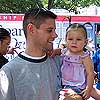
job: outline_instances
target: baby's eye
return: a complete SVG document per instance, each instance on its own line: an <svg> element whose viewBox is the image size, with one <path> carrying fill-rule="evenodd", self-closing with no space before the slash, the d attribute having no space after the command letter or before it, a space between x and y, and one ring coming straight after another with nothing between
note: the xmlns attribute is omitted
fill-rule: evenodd
<svg viewBox="0 0 100 100"><path fill-rule="evenodd" d="M68 40L74 40L72 38L68 38Z"/></svg>
<svg viewBox="0 0 100 100"><path fill-rule="evenodd" d="M79 41L82 39L77 39Z"/></svg>

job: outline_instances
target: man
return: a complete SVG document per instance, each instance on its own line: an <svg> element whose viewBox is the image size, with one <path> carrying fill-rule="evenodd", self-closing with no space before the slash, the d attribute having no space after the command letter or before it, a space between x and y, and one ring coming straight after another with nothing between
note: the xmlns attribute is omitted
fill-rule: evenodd
<svg viewBox="0 0 100 100"><path fill-rule="evenodd" d="M23 22L23 28L26 39L26 47L25 52L20 53L20 54L11 61L5 65L3 67L0 72L0 100L57 100L59 96L59 91L61 83L60 72L60 63L59 56L55 56L54 58L50 58L47 54L47 52L52 50L53 48L53 42L57 36L56 32L55 31L56 28L55 23L56 15L50 11L42 9L31 9L25 14Z"/></svg>

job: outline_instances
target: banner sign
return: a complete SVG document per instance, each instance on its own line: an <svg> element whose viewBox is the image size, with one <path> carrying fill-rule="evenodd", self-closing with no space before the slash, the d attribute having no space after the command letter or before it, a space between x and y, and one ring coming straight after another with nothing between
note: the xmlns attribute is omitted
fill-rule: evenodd
<svg viewBox="0 0 100 100"><path fill-rule="evenodd" d="M24 15L25 14L0 14L0 27L2 27L6 29L10 32L11 36L11 47L20 47L16 49L18 53L25 50L25 39L23 31L23 26L22 28L23 23L22 23ZM65 40L66 27L68 27L69 23L68 25L68 21L65 21L59 20L59 16L56 20L56 33L58 34L58 38L55 39L54 44L54 48L58 48L60 44L60 42L61 44L63 40ZM13 59L17 54L16 52L14 55L8 54L6 56L9 60Z"/></svg>
<svg viewBox="0 0 100 100"><path fill-rule="evenodd" d="M25 48L25 39L22 26L22 22L24 15L22 14L0 14L0 27L7 29L10 33L11 35L11 42L10 46L13 47L20 47L15 50L18 52L18 53L24 50ZM15 53L14 55L8 54L6 56L9 60L13 59L17 54Z"/></svg>

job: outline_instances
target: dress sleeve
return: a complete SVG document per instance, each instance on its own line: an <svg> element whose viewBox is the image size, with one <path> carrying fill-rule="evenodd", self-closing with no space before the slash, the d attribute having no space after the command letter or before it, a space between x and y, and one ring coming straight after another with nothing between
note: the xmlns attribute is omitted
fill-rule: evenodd
<svg viewBox="0 0 100 100"><path fill-rule="evenodd" d="M88 51L84 52L84 54L80 57L84 58L88 56L90 56L90 51L86 50Z"/></svg>

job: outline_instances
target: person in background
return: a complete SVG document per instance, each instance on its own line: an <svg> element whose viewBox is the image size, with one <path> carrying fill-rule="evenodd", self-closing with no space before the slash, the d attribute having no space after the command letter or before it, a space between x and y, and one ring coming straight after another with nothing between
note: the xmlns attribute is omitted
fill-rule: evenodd
<svg viewBox="0 0 100 100"><path fill-rule="evenodd" d="M61 92L60 90L60 99L58 100L61 100L61 98L67 98L64 100L81 100L90 98L90 96L91 96L97 100L100 100L100 91L93 87L94 81L94 69L93 62L90 56L90 52L87 50L84 51L84 49L88 43L87 34L86 28L82 25L78 23L73 23L67 28L66 33L65 42L66 40L66 48L61 51L62 67L61 66L62 80L62 85L64 89L63 88ZM58 52L56 51L58 55L60 50L58 50Z"/></svg>
<svg viewBox="0 0 100 100"><path fill-rule="evenodd" d="M55 20L57 16L52 12L48 10L37 8L35 9L31 9L26 12L23 21L23 28L26 39L26 47L24 52L19 53L16 57L1 68L0 73L0 100L58 100L59 94L59 92L61 88L61 84L60 67L60 56L56 56L53 58L49 57L47 53L53 49L53 42L57 36L55 29L56 29Z"/></svg>
<svg viewBox="0 0 100 100"><path fill-rule="evenodd" d="M6 29L2 28L0 28L0 68L9 61L7 60L9 59L7 59L3 56L6 55L7 51L8 52L10 41L11 43L11 38L10 34Z"/></svg>
<svg viewBox="0 0 100 100"><path fill-rule="evenodd" d="M96 35L96 39L97 45L97 49L100 49L100 31L98 31Z"/></svg>
<svg viewBox="0 0 100 100"><path fill-rule="evenodd" d="M0 68L1 70L2 66L6 64L7 62L8 64L8 59L4 57L4 55L9 54L14 54L14 52L18 52L16 50L16 48L10 48L10 46L9 46L11 41L11 37L9 32L5 29L4 28L0 28Z"/></svg>
<svg viewBox="0 0 100 100"><path fill-rule="evenodd" d="M96 73L96 77L97 81L96 84L96 88L100 90L100 49L99 49L93 54L92 58L94 63L94 69Z"/></svg>

